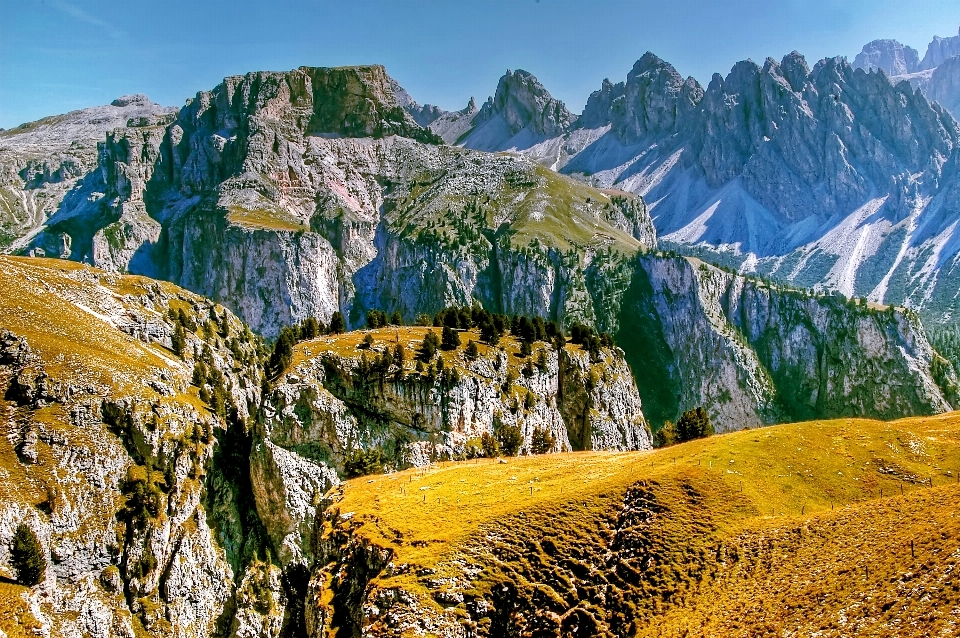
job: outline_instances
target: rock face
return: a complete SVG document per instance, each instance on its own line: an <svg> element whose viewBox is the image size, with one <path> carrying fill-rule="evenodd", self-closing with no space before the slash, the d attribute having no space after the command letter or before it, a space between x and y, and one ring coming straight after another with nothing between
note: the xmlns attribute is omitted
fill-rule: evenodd
<svg viewBox="0 0 960 638"><path fill-rule="evenodd" d="M925 93L929 99L938 102L952 113L956 118L960 118L960 53L939 65L934 70L924 88Z"/></svg>
<svg viewBox="0 0 960 638"><path fill-rule="evenodd" d="M703 97L703 88L691 77L684 80L673 67L648 51L635 65L627 76L627 80L614 85L609 80L605 80L600 90L590 95L580 123L584 128L598 128L610 125L621 139L635 141L652 136L672 135L687 120Z"/></svg>
<svg viewBox="0 0 960 638"><path fill-rule="evenodd" d="M543 317L568 327L578 321L612 333L643 331L646 320L624 310L637 273L634 255L656 249L656 232L644 200L623 190L600 189L558 174L528 159L444 146L410 114L418 108L379 66L253 74L231 78L187 104L173 125L120 129L102 145L99 173L84 180L32 244L35 250L170 280L228 306L260 333L272 338L281 327L314 316L326 323L339 310L351 326L361 325L368 310L398 311L409 324L420 314L478 302L493 312ZM766 261L749 262L757 269L797 270L796 280L815 284L819 276L852 294L861 281L850 259L866 260L873 245L866 241L857 252L838 243L850 230L842 224L808 256L793 263L772 256L821 232L836 215L872 196L857 218L888 230L878 221L916 200L918 174L939 175L948 186L958 130L948 114L902 86L893 88L884 75L854 71L841 61L823 61L811 71L799 54L762 67L742 62L727 78L715 77L706 92L653 55L645 55L622 85L611 85L592 98L586 127L524 151L568 158L563 170L649 194L654 215L675 242L733 242L731 250L764 252ZM704 403L724 429L805 412L774 410L776 386L760 384L744 394L735 384L736 377L764 380L763 361L745 351L726 368L706 369L699 389L651 403L657 422ZM572 120L529 74L517 72L504 80L486 115L539 135L568 129ZM691 352L710 346L709 331L700 346L671 350L657 377L641 378L640 392L666 394L677 370L704 370ZM900 405L910 413L940 411L949 401L933 392L915 401L903 387L893 387L890 408L850 404L849 414L887 415ZM321 486L325 470L295 464L283 469L273 449L258 449L265 479L275 480L289 470ZM293 517L273 517L277 544L299 537ZM900 126L890 127L861 96L872 91L884 99L884 113L898 113ZM634 345L624 348L637 375L650 368ZM308 516L305 506L258 500L265 513L292 508ZM885 332L892 352L914 336ZM871 357L876 351L850 343L849 357ZM918 377L931 378L930 358L920 360ZM890 181L906 155L912 168ZM891 291L902 290L900 278L880 282ZM866 123L857 129L847 126L854 112ZM564 155L589 139L592 150ZM834 404L817 400L813 404L828 413ZM874 194L883 188L895 190L882 201ZM728 393L737 406L721 406ZM284 559L300 561L292 549ZM298 503L310 496L289 494Z"/></svg>
<svg viewBox="0 0 960 638"><path fill-rule="evenodd" d="M440 141L432 132L419 126L401 104L410 106L409 97L399 95L381 67L353 69L301 69L285 74L256 74L228 79L213 92L198 94L172 126L119 131L109 137L101 156L100 171L87 191L79 190L32 243L34 249L114 269L162 277L225 303L263 334L274 336L279 327L313 315L327 322L336 309L358 324L370 307L400 310L406 319L476 298L492 309L593 322L597 314L584 274L607 258L607 248L626 254L655 245L655 236L644 206L623 193L615 197L551 173L531 162L422 143ZM516 118L523 100L509 96L505 108Z"/></svg>
<svg viewBox="0 0 960 638"><path fill-rule="evenodd" d="M662 241L670 247L795 284L837 290L848 296L866 296L875 301L910 305L936 321L953 315L956 272L951 265L953 226L949 223L960 191L960 166L957 154L960 126L946 110L903 83L893 84L886 75L853 68L842 59L826 59L811 67L795 52L778 61L738 63L725 78L715 74L705 91L691 79L684 81L670 65L651 54L644 55L622 84L605 83L590 99L576 128L562 136L515 150L550 167L600 185L631 191L656 204L649 209ZM935 263L925 256L935 253L945 257ZM462 141L470 146L470 133Z"/></svg>
<svg viewBox="0 0 960 638"><path fill-rule="evenodd" d="M244 337L243 325L226 310L171 285L130 277L125 278L62 262L2 258L0 262L0 378L5 394L0 410L4 464L0 487L0 565L7 569L9 541L19 522L27 523L41 540L48 566L43 584L27 593L39 629L45 635L132 636L136 635L209 636L215 633L223 615L238 605L233 592L254 551L245 539L254 540L253 531L231 507L243 490L224 458L226 450L243 439L242 423L259 400L258 369L243 362L255 356L256 344ZM212 378L219 375L218 391L232 414L211 412L197 400L196 388L191 388L194 358L203 362ZM178 327L169 310L181 311L194 328L216 314L216 328L183 334L185 360L170 352Z"/></svg>
<svg viewBox="0 0 960 638"><path fill-rule="evenodd" d="M919 66L918 70L925 70L934 69L949 59L960 55L960 30L958 30L958 35L945 38L935 36L928 46L925 56Z"/></svg>
<svg viewBox="0 0 960 638"><path fill-rule="evenodd" d="M721 431L769 423L868 414L890 419L904 413L931 414L947 410L958 401L956 377L929 345L916 315L852 303L839 296L815 296L806 292L778 289L710 266L694 259L667 259L652 255L639 257L633 286L624 302L623 313L641 319L622 323L617 339L634 358L629 358L641 388L652 388L644 397L646 414L657 425L694 405L704 405Z"/></svg>
<svg viewBox="0 0 960 638"><path fill-rule="evenodd" d="M487 100L471 123L473 128L463 142L467 147L490 151L516 147L524 148L534 142L560 136L567 132L577 119L562 102L555 99L531 73L521 70L509 71L500 79L495 95Z"/></svg>
<svg viewBox="0 0 960 638"><path fill-rule="evenodd" d="M418 351L428 328L390 328L365 332L375 338L370 349L361 349L359 335L324 337L299 346L305 359L281 380L268 401L263 436L273 444L306 455L309 460L341 469L354 449L379 449L397 466L423 465L434 459L462 458L477 451L482 434L493 435L506 427L517 427L522 435L521 453L532 453L534 431L548 432L555 442L550 451L650 449L652 440L641 409L640 396L622 353L615 348L601 350L594 359L581 347L570 345L559 351L542 341L535 344L531 357L521 359L519 341L506 337L497 349L481 343L477 360L468 360L464 348L442 353L443 368L431 364L424 372L416 372L411 358L382 369L372 363L400 343L409 354ZM478 332L463 332L460 341L479 340Z"/></svg>
<svg viewBox="0 0 960 638"><path fill-rule="evenodd" d="M58 209L65 196L80 182L85 181L96 168L98 160L98 144L103 142L107 133L118 128L137 128L169 123L175 118L176 109L157 105L141 94L119 98L109 105L85 109L28 123L12 129L0 131L0 252L14 251L22 247Z"/></svg>
<svg viewBox="0 0 960 638"><path fill-rule="evenodd" d="M868 43L854 59L853 66L867 71L876 70L882 70L889 76L903 75L922 70L918 51L895 40L887 39L880 39Z"/></svg>

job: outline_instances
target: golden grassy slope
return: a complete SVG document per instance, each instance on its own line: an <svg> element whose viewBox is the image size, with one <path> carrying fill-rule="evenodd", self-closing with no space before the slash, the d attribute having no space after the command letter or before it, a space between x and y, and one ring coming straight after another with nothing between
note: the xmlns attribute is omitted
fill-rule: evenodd
<svg viewBox="0 0 960 638"><path fill-rule="evenodd" d="M94 383L118 387L141 388L141 375L148 370L176 365L170 352L156 344L149 345L117 329L97 309L105 302L122 306L121 296L145 294L150 286L159 286L171 291L177 290L174 286L140 277L114 275L64 260L4 257L0 262L0 326L26 338L31 347L44 360L48 374L59 381L81 384Z"/></svg>
<svg viewBox="0 0 960 638"><path fill-rule="evenodd" d="M960 413L888 423L849 419L786 425L725 435L646 453L579 453L497 461L468 462L347 482L337 508L352 513L356 533L395 552L394 564L411 564L410 571L374 582L377 587L399 586L423 595L437 593L415 573L424 567L438 570L431 578L462 577L464 563L484 567L473 583L476 593L487 598L494 584L512 583L521 599L554 601L559 610L581 604L589 613L591 590L567 582L571 556L588 570L612 570L603 580L620 598L606 603L624 618L622 630L641 635L924 635L952 629L960 599L951 570L960 553L960 526L953 515L960 503ZM651 508L642 520L617 520L628 488ZM602 554L629 540L637 549L617 567L605 566Z"/></svg>

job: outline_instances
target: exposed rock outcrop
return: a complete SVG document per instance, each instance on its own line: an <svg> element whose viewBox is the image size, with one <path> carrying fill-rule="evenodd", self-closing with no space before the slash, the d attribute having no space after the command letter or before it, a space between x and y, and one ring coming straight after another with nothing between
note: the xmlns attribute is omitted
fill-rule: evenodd
<svg viewBox="0 0 960 638"><path fill-rule="evenodd" d="M234 606L234 582L248 561L237 548L249 531L240 526L235 535L219 508L237 492L237 484L223 479L222 457L228 410L217 413L197 401L193 360L202 361L212 377L223 379L212 389L230 409L229 419L242 422L260 399L257 368L243 363L255 354L256 344L245 339L243 325L224 309L168 284L112 275L57 261L0 259L0 379L6 395L0 410L4 467L0 488L0 561L6 568L11 535L19 522L27 522L39 537L49 563L43 584L27 593L42 632L51 635L131 636L149 634L189 637L213 635L224 611ZM177 310L196 328L215 313L217 327L211 330L178 332ZM169 351L182 334L184 360ZM206 491L216 481L216 494Z"/></svg>
<svg viewBox="0 0 960 638"><path fill-rule="evenodd" d="M544 139L561 136L569 130L577 119L561 101L555 99L531 73L521 70L509 71L500 79L495 95L489 98L471 122L473 128L463 141L470 148L491 151L516 146L523 148Z"/></svg>
<svg viewBox="0 0 960 638"><path fill-rule="evenodd" d="M98 160L98 144L102 143L106 134L117 128L169 124L175 118L176 109L157 105L142 95L120 97L110 105L85 109L43 119L0 132L0 251L7 252L21 249L47 220L57 212L65 196L81 182L86 183L96 171Z"/></svg>
<svg viewBox="0 0 960 638"><path fill-rule="evenodd" d="M931 414L949 410L956 397L957 379L951 369L940 378L935 373L943 359L929 346L916 314L849 301L840 296L814 296L802 291L784 290L723 271L693 259L667 259L652 255L639 258L633 286L624 303L624 313L640 319L622 323L617 339L634 358L630 359L641 388L651 388L644 396L646 412L653 423L676 418L683 409L703 405L721 431L778 422L865 415L891 419L903 414Z"/></svg>
<svg viewBox="0 0 960 638"><path fill-rule="evenodd" d="M867 71L882 70L889 76L902 75L922 70L918 50L891 39L879 39L866 44L853 61L853 66Z"/></svg>
<svg viewBox="0 0 960 638"><path fill-rule="evenodd" d="M453 459L476 453L481 435L493 435L505 427L518 427L523 439L520 451L530 453L535 430L546 431L555 442L551 451L650 449L651 441L637 389L622 353L615 348L601 350L594 359L581 347L570 345L558 352L546 343L537 343L530 358L520 358L518 341L506 338L499 348L479 345L480 357L471 361L462 349L444 353L442 368L431 362L429 368L417 373L410 357L400 366L392 359L385 369L376 362L400 343L409 354L419 349L427 328L396 328L371 331L375 341L370 349L355 348L360 336L326 337L297 346L305 359L284 376L266 403L264 435L269 444L303 454L312 462L343 469L345 460L357 449L381 449L394 466L419 465L436 458ZM463 333L463 340L480 338L475 331Z"/></svg>

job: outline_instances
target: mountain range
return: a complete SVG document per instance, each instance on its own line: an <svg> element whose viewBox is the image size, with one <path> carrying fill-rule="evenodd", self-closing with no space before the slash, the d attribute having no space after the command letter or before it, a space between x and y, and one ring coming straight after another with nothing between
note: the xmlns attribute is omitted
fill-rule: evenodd
<svg viewBox="0 0 960 638"><path fill-rule="evenodd" d="M960 382L953 364L932 346L924 326L954 321L960 202L960 129L938 73L956 63L956 39L936 39L925 57L890 40L870 43L852 66L845 59L744 61L704 86L648 52L621 82L604 81L577 116L526 70L508 71L489 100L452 112L416 102L381 66L310 67L232 76L173 110L136 95L0 132L0 246L0 306L0 635L247 637L328 636L689 635L693 616L704 633L854 633L905 627L903 635L951 631L957 587L950 588L957 439ZM17 565L30 548L45 567L33 583ZM651 452L674 433L689 440L695 419L697 440Z"/></svg>
<svg viewBox="0 0 960 638"><path fill-rule="evenodd" d="M716 73L706 87L681 75L668 63L648 52L620 83L605 80L576 117L528 72L508 72L483 108L446 113L412 104L430 115L427 124L448 142L485 151L512 151L601 187L613 187L644 196L663 245L740 270L787 282L915 308L930 322L951 323L956 316L957 250L953 219L958 208L957 162L960 36L934 39L922 61L915 51L888 39L869 43L851 65L841 57L810 64L795 52L778 61L740 62L724 77Z"/></svg>

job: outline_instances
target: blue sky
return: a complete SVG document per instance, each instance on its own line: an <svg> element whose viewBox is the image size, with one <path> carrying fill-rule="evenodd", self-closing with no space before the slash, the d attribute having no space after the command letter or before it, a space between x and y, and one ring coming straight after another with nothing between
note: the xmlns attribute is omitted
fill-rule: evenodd
<svg viewBox="0 0 960 638"><path fill-rule="evenodd" d="M256 70L287 70L301 65L330 66L380 62L418 101L460 109L472 95L480 102L493 92L504 70L522 68L533 73L576 113L605 77L620 81L643 52L651 50L706 84L713 72L726 73L738 59L780 57L796 48L811 60L841 54L852 58L864 43L882 37L899 39L923 52L933 35L956 36L960 22L960 3L955 0L849 0L845 1L749 0L341 0L274 0L267 2L205 0L146 2L139 0L0 0L0 127L9 127L47 115L104 103L124 93L143 92L161 104L180 105L199 90L212 88L225 76Z"/></svg>

